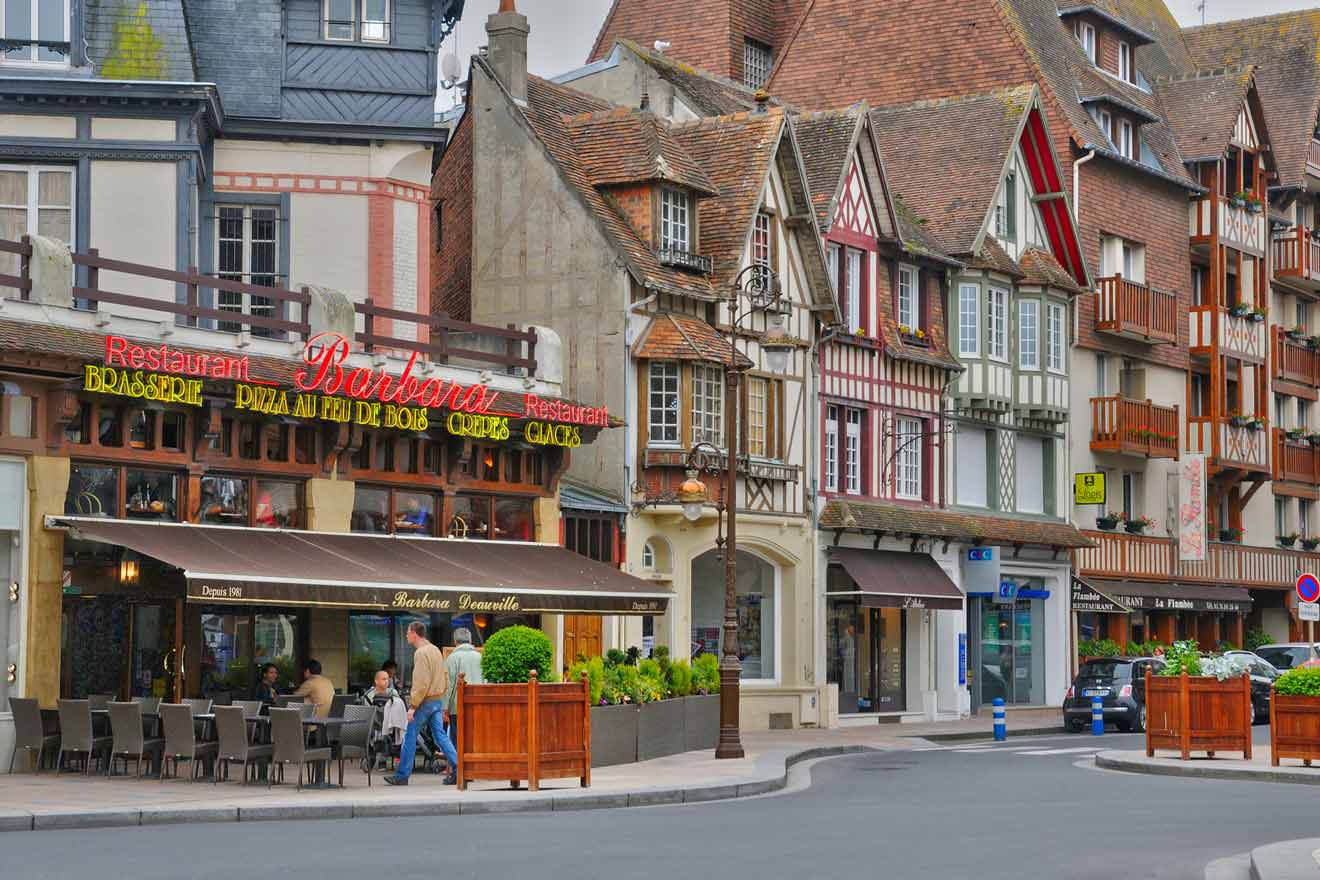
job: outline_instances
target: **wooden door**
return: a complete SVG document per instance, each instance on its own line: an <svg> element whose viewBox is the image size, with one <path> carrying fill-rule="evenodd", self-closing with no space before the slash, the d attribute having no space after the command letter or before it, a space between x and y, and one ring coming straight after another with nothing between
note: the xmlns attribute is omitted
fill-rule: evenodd
<svg viewBox="0 0 1320 880"><path fill-rule="evenodd" d="M566 669L580 656L590 657L602 655L602 618L599 614L564 615L564 638L563 665Z"/></svg>

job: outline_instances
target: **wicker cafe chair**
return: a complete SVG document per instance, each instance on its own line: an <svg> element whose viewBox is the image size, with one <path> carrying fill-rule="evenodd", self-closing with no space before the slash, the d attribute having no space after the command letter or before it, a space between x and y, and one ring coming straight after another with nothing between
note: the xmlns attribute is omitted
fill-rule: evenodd
<svg viewBox="0 0 1320 880"><path fill-rule="evenodd" d="M159 709L165 736L165 747L163 751L160 778L162 782L166 777L166 763L173 758L175 776L178 776L179 759L190 760L190 780L195 781L199 762L204 759L214 760L218 752L218 742L198 742L192 716L192 709L189 705L162 703Z"/></svg>
<svg viewBox="0 0 1320 880"><path fill-rule="evenodd" d="M231 705L242 709L244 714L244 718L252 718L260 715L264 704L259 700L235 700Z"/></svg>
<svg viewBox="0 0 1320 880"><path fill-rule="evenodd" d="M339 783L342 788L344 782L344 766L346 760L361 760L369 757L369 738L376 711L376 707L369 705L349 705L344 708L343 713L344 723L341 728L336 751L339 767ZM369 788L371 784L372 763L366 762Z"/></svg>
<svg viewBox="0 0 1320 880"><path fill-rule="evenodd" d="M328 747L308 748L304 737L302 712L293 708L270 710L273 750L273 764L278 765L282 779L284 767L291 765L299 765L298 789L300 792L308 764L321 763L328 765L332 758L332 750ZM268 772L268 789L273 782L274 771Z"/></svg>
<svg viewBox="0 0 1320 880"><path fill-rule="evenodd" d="M145 738L142 711L139 703L111 702L108 706L113 739L106 771L107 778L112 776L116 758L123 758L126 775L128 770L128 759L133 758L136 764L137 776L142 777L143 757L158 756L164 751L165 741L161 738Z"/></svg>
<svg viewBox="0 0 1320 880"><path fill-rule="evenodd" d="M227 780L230 763L242 764L244 771L244 785L248 780L250 767L254 772L259 764L269 764L272 758L272 746L268 744L252 744L249 740L244 708L237 706L221 706L215 708L215 718L218 735L218 758L222 767L213 776L213 782L218 782L222 771Z"/></svg>
<svg viewBox="0 0 1320 880"><path fill-rule="evenodd" d="M21 749L27 754L35 754L33 772L39 774L42 760L48 749L54 754L59 754L61 738L60 734L45 734L40 709L36 699L11 697L9 703L14 720L15 730L15 742L8 771L13 773L17 752Z"/></svg>
<svg viewBox="0 0 1320 880"><path fill-rule="evenodd" d="M297 708L300 712L300 716L303 720L314 718L317 706L313 703L307 702L298 704L291 704L288 708Z"/></svg>
<svg viewBox="0 0 1320 880"><path fill-rule="evenodd" d="M89 694L87 698L89 704L89 708L93 711L98 711L107 710L110 702L115 699L115 695L111 694Z"/></svg>
<svg viewBox="0 0 1320 880"><path fill-rule="evenodd" d="M213 704L213 700L209 698L185 698L182 703L191 707L192 714L207 714L211 712Z"/></svg>
<svg viewBox="0 0 1320 880"><path fill-rule="evenodd" d="M156 714L161 703L162 699L158 697L141 697L133 699L133 702L140 703L143 715L151 715Z"/></svg>
<svg viewBox="0 0 1320 880"><path fill-rule="evenodd" d="M62 700L57 701L61 731L61 742L57 774L62 770L65 754L85 756L84 775L90 772L90 765L93 758L104 757L111 747L113 740L110 736L95 737L93 731L91 708L88 700Z"/></svg>

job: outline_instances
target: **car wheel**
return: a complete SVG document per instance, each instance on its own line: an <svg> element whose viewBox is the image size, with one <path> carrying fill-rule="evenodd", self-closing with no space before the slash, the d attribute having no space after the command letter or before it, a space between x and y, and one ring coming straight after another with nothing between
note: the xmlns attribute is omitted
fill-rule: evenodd
<svg viewBox="0 0 1320 880"><path fill-rule="evenodd" d="M1068 726L1069 731L1073 733L1080 733L1084 727L1084 723L1080 721L1074 720L1073 721L1069 721Z"/></svg>
<svg viewBox="0 0 1320 880"><path fill-rule="evenodd" d="M1137 720L1132 725L1133 732L1140 733L1146 731L1147 715L1147 709L1143 701L1139 708Z"/></svg>
<svg viewBox="0 0 1320 880"><path fill-rule="evenodd" d="M1254 726L1261 724L1263 719L1263 715L1258 706L1257 702L1253 699L1251 702L1251 724Z"/></svg>

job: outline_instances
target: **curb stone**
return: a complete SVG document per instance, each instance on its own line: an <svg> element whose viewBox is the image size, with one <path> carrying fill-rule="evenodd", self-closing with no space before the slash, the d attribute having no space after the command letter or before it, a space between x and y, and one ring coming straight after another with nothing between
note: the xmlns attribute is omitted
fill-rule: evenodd
<svg viewBox="0 0 1320 880"><path fill-rule="evenodd" d="M992 731L977 731L941 734L937 733L924 735L916 734L898 734L904 738L911 738L922 739L937 743L946 742L960 742L978 740L983 740L994 737ZM1040 736L1067 733L1068 728L1061 723L1059 725L1044 727L1018 728L1008 728L1007 737Z"/></svg>
<svg viewBox="0 0 1320 880"><path fill-rule="evenodd" d="M1139 752L1140 757L1129 757L1129 753L1111 751L1098 753L1095 757L1095 766L1102 769L1159 776L1312 785L1320 785L1320 774L1296 772L1303 768L1271 767L1258 769L1244 766L1233 766L1225 762L1196 761L1173 764L1155 763Z"/></svg>
<svg viewBox="0 0 1320 880"><path fill-rule="evenodd" d="M754 767L754 777L746 781L688 788L654 788L625 792L561 794L522 792L523 797L464 801L272 804L246 806L150 807L139 809L69 811L34 813L15 811L0 814L0 832L56 829L129 827L189 822L225 822L408 817L439 815L474 815L504 813L552 812L697 803L752 797L785 789L790 769L803 761L885 751L862 745L808 747L773 760L781 766L769 771Z"/></svg>
<svg viewBox="0 0 1320 880"><path fill-rule="evenodd" d="M1315 851L1320 845L1320 839L1310 838L1274 843L1251 850L1250 859L1251 877L1255 880L1308 880L1315 877L1317 869Z"/></svg>

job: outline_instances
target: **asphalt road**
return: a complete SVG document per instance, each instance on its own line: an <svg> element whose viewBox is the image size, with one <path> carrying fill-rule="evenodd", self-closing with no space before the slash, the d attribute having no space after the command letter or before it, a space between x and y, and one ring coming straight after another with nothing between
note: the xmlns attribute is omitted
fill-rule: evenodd
<svg viewBox="0 0 1320 880"><path fill-rule="evenodd" d="M1099 740L1082 734L1015 740L1002 744L960 744L826 760L812 766L810 787L778 796L714 804L551 814L207 825L0 835L0 876L8 878L130 878L134 880L297 878L400 880L404 878L529 878L547 880L718 877L722 880L835 877L1005 880L1027 878L1201 878L1207 862L1270 842L1316 835L1317 794L1311 786L1181 779L1103 772L1077 765L1097 748L1138 748L1139 736L1110 734Z"/></svg>

